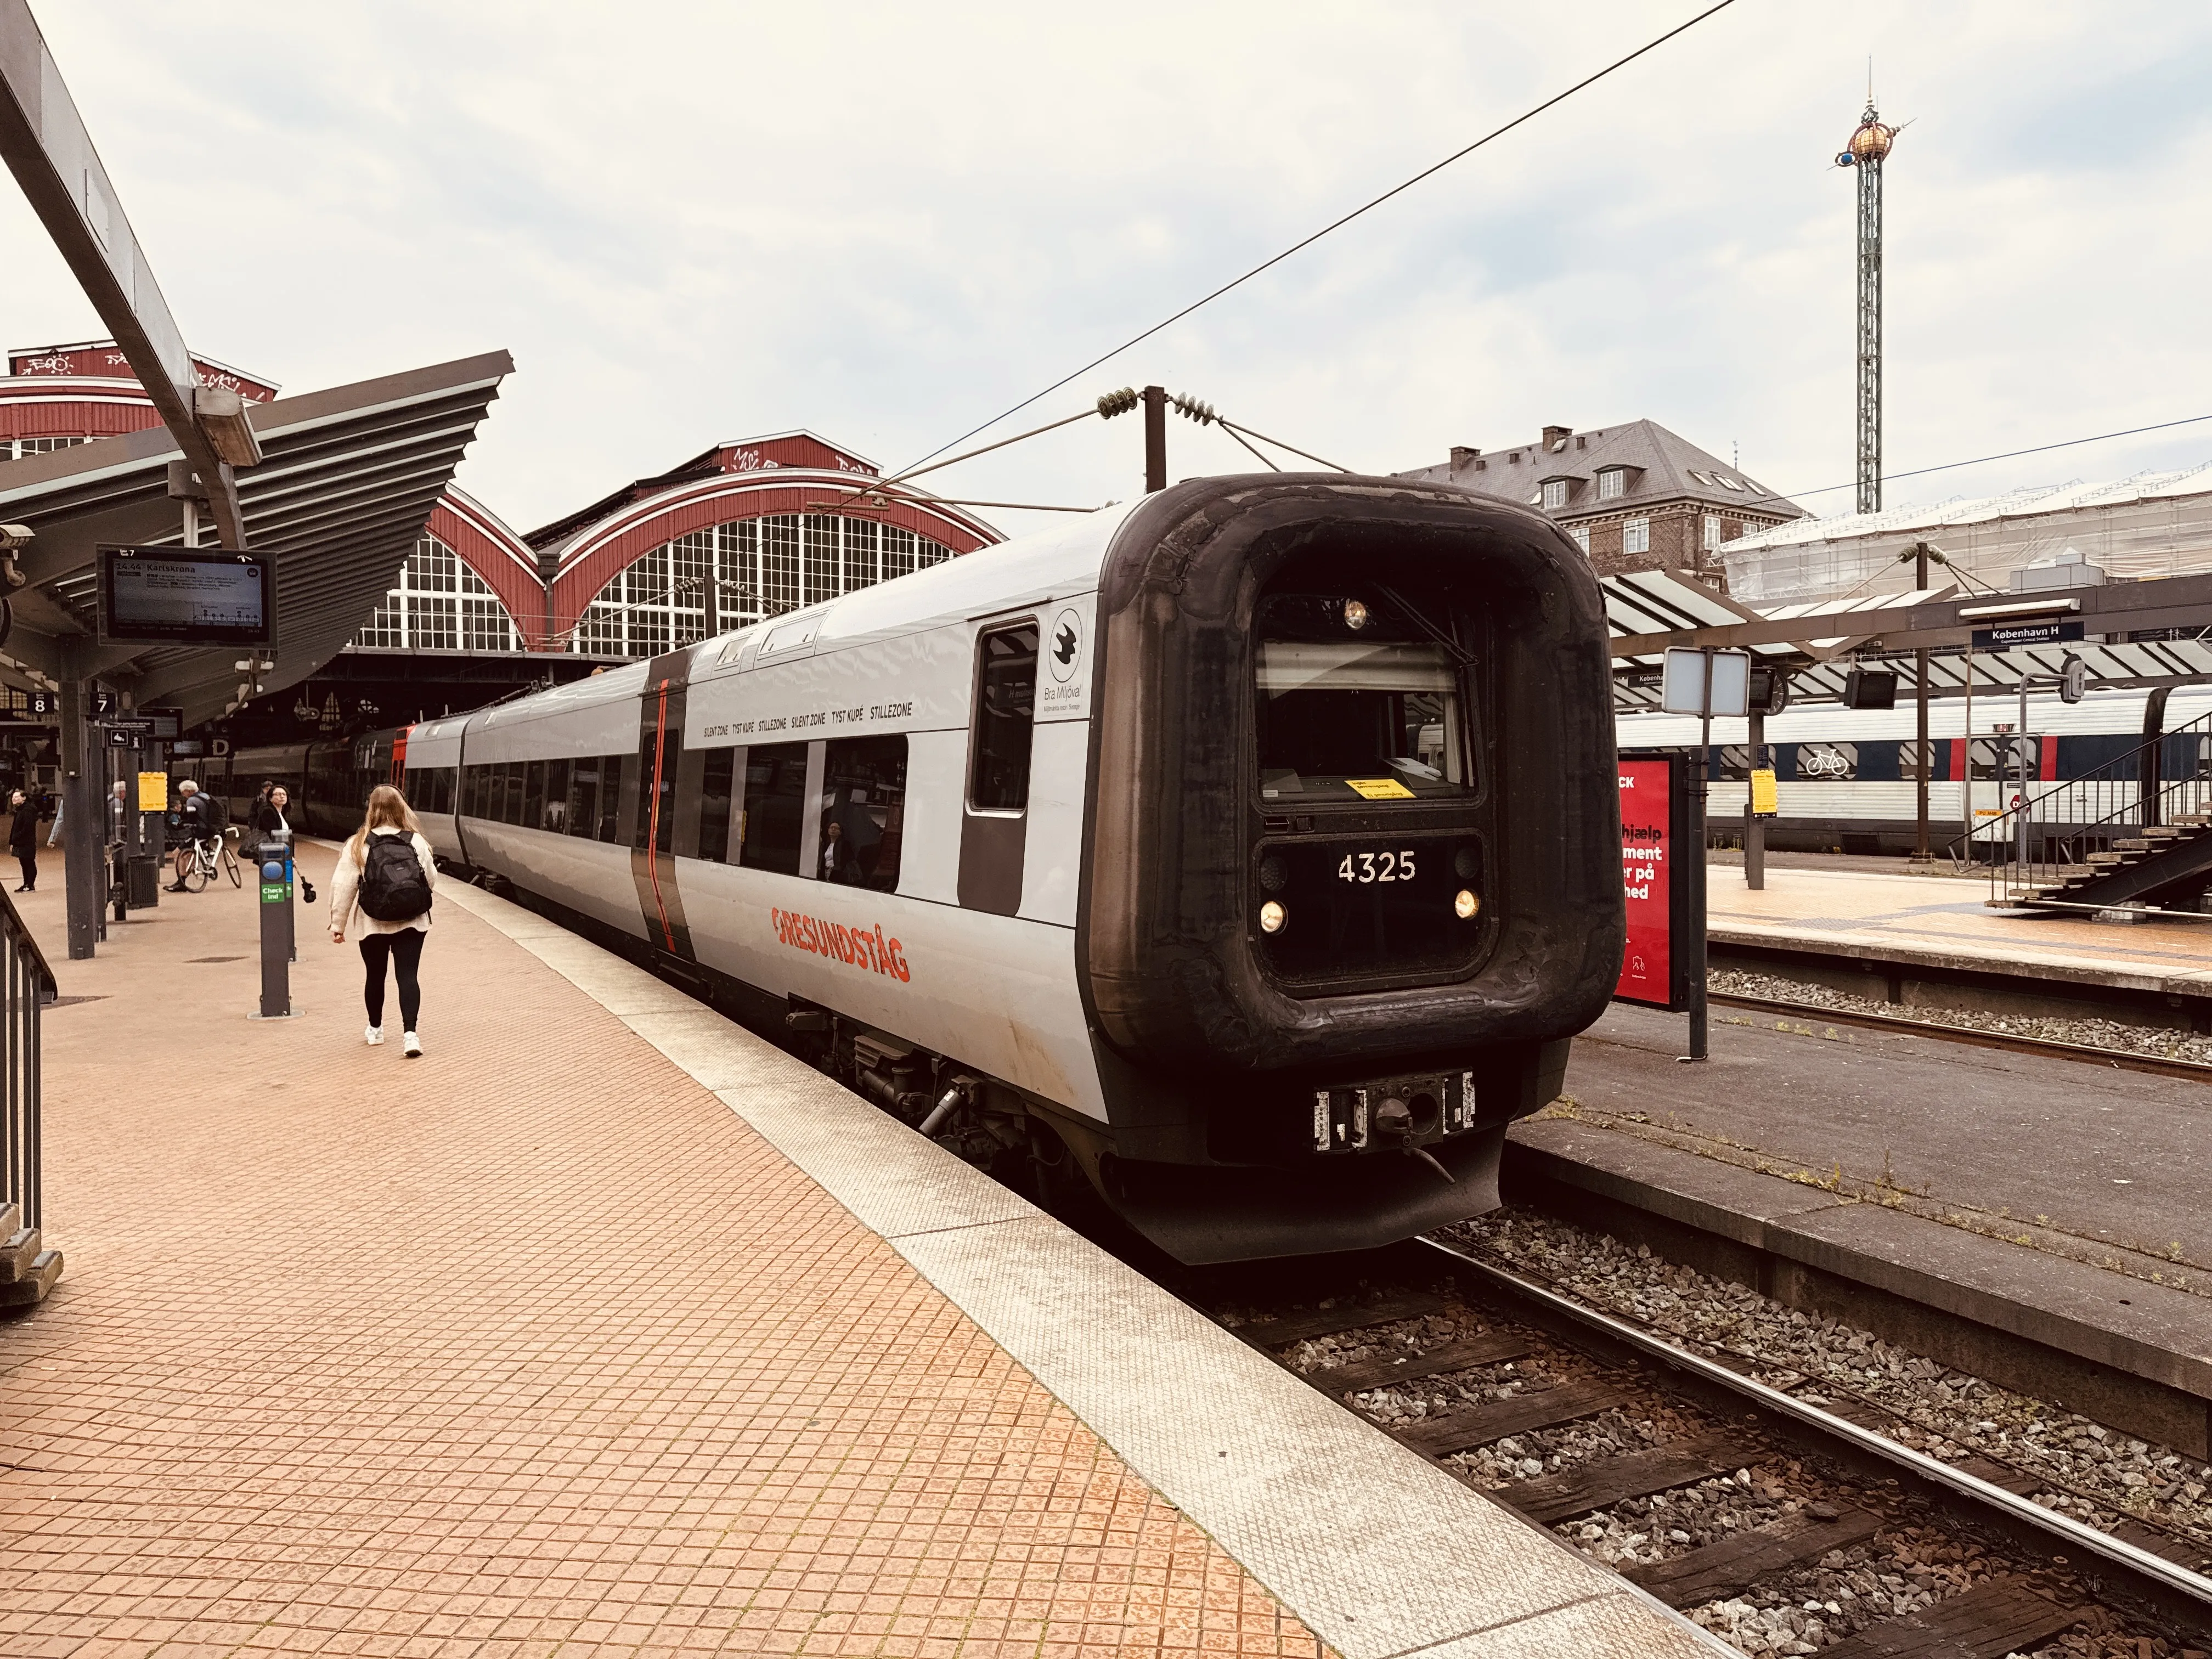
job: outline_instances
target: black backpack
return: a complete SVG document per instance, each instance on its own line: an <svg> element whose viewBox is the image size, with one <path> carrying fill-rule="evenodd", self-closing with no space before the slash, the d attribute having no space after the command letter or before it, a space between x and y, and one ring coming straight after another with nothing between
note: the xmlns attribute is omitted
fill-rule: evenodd
<svg viewBox="0 0 2212 1659"><path fill-rule="evenodd" d="M368 836L363 869L358 891L358 902L362 911L374 920L396 922L410 921L429 911L433 897L410 836Z"/></svg>

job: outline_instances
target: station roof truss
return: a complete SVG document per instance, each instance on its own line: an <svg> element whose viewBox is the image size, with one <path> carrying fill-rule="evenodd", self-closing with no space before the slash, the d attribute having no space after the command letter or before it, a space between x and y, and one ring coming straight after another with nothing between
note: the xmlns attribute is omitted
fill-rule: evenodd
<svg viewBox="0 0 2212 1659"><path fill-rule="evenodd" d="M249 413L264 460L235 474L250 547L275 559L276 634L258 684L272 692L304 680L343 647L388 590L424 529L513 363L502 350L313 393L253 404ZM29 525L37 538L15 556L28 585L9 596L14 622L0 651L0 667L37 684L92 678L133 693L139 705L180 704L189 725L222 714L239 695L240 649L102 644L97 636L95 545L183 545L183 503L170 494L172 466L182 455L166 428L153 428L0 464L0 520Z"/></svg>
<svg viewBox="0 0 2212 1659"><path fill-rule="evenodd" d="M1615 709L1622 714L1656 709L1663 651L1676 647L1736 648L1789 673L1793 703L1839 701L1850 668L1860 664L1898 673L1899 702L1917 696L1917 651L1926 648L1930 698L1991 695L2016 692L2023 677L2037 685L2054 684L2070 657L2081 662L2089 690L2135 690L2212 682L2212 579L2191 577L2031 595L1967 593L1957 586L1754 609L1683 573L1662 569L1601 578L1614 647ZM1993 608L2032 613L2039 604L2048 617L2081 619L2086 634L2096 632L2100 610L2118 624L2096 639L1972 649L1970 635L2000 620L1960 614ZM2129 637L2144 632L2173 635L2164 639Z"/></svg>

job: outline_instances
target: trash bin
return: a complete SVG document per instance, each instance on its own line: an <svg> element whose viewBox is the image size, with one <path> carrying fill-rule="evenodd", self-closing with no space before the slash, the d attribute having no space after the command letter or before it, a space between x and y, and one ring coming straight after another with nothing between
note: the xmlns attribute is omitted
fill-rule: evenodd
<svg viewBox="0 0 2212 1659"><path fill-rule="evenodd" d="M127 903L131 909L149 908L158 905L162 867L160 860L151 857L139 857L127 860Z"/></svg>

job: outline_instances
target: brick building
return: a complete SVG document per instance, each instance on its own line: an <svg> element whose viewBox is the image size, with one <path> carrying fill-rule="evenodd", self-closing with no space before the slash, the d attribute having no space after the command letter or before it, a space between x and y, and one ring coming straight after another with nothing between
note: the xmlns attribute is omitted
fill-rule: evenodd
<svg viewBox="0 0 2212 1659"><path fill-rule="evenodd" d="M1673 568L1722 577L1721 548L1729 541L1805 516L1796 506L1654 422L1643 420L1582 432L1565 426L1547 426L1539 440L1497 452L1454 446L1448 462L1398 474L1407 478L1449 483L1537 509L1553 518L1581 545L1601 575L1639 569Z"/></svg>

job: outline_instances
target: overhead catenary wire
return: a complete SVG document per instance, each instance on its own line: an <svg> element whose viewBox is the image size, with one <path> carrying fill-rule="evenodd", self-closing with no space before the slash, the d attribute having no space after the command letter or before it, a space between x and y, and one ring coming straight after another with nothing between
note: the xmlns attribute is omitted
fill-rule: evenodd
<svg viewBox="0 0 2212 1659"><path fill-rule="evenodd" d="M929 453L896 477L913 476L923 463L986 430L1186 318L1348 224L1667 43L1734 3L1734 0L1719 0L1705 10L1540 102L1470 143L1364 203L1109 350Z"/></svg>
<svg viewBox="0 0 2212 1659"><path fill-rule="evenodd" d="M2212 421L2211 414L2087 436L1909 471L1883 474L1884 482L1923 476L1984 464L2063 449L2095 442L2163 430ZM1820 495L1855 487L1856 481L1814 489L1791 490L1779 493L1791 498Z"/></svg>

